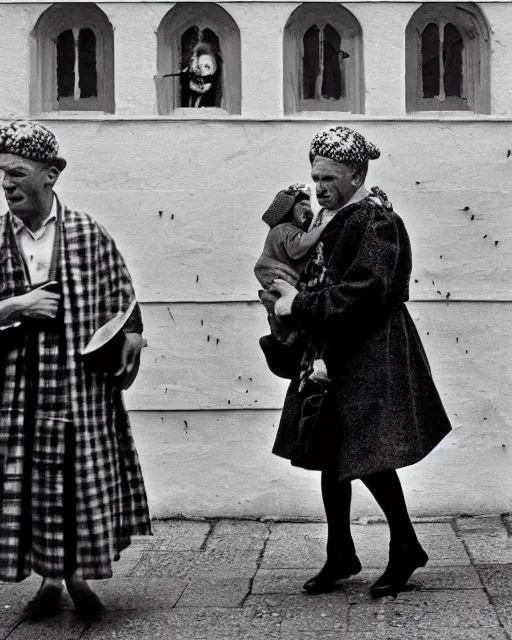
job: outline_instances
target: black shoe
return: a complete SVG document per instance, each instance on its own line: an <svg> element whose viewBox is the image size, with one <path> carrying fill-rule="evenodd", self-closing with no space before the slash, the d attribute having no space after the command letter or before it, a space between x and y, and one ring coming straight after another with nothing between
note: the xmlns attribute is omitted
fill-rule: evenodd
<svg viewBox="0 0 512 640"><path fill-rule="evenodd" d="M315 594L326 593L332 591L339 580L345 579L357 574L361 571L361 564L357 556L354 554L347 557L339 556L334 559L328 558L324 566L318 574L309 580L303 585L303 589L311 594Z"/></svg>
<svg viewBox="0 0 512 640"><path fill-rule="evenodd" d="M62 587L58 587L54 585L47 585L41 587L33 599L28 602L25 611L25 615L29 620L34 621L40 620L54 616L60 612L60 608L62 596Z"/></svg>
<svg viewBox="0 0 512 640"><path fill-rule="evenodd" d="M403 590L412 574L418 567L422 567L426 565L429 559L426 553L419 544L413 546L405 545L397 546L390 545L390 550L389 561L386 569L382 575L376 580L370 588L371 595L374 597L381 597L389 595L396 597L399 592Z"/></svg>
<svg viewBox="0 0 512 640"><path fill-rule="evenodd" d="M104 611L105 607L97 595L91 589L87 583L83 580L75 580L66 580L68 592L74 604L77 616L81 619L87 621L93 621L98 619Z"/></svg>

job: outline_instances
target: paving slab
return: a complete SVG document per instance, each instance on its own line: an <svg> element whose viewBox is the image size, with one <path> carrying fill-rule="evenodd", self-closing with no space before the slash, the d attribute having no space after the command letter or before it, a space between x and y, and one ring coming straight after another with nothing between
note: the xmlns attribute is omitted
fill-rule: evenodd
<svg viewBox="0 0 512 640"><path fill-rule="evenodd" d="M348 615L349 605L347 599L332 593L312 597L305 594L289 595L278 595L250 596L245 603L246 608L253 610L255 617L265 617L269 619L275 618L279 622L282 633L314 631L320 632L326 630L339 632L348 630Z"/></svg>
<svg viewBox="0 0 512 640"><path fill-rule="evenodd" d="M325 525L319 524L299 525L283 524L272 526L270 534L261 566L268 569L303 568L319 569L325 563L326 531ZM428 554L430 566L470 566L470 560L463 542L456 535L450 525L444 524L436 528L429 525L418 525L418 537ZM384 568L388 562L389 546L389 531L387 525L352 526L352 533L358 556L365 567Z"/></svg>
<svg viewBox="0 0 512 640"><path fill-rule="evenodd" d="M80 640L85 630L87 625L76 617L73 611L66 610L57 617L48 620L44 622L23 622L8 636L8 640Z"/></svg>
<svg viewBox="0 0 512 640"><path fill-rule="evenodd" d="M512 602L512 564L492 564L490 565L477 565L476 569L483 584L491 596L498 595L509 595Z"/></svg>
<svg viewBox="0 0 512 640"><path fill-rule="evenodd" d="M142 612L127 612L124 616L119 616L112 613L107 614L101 622L92 624L83 635L81 640L147 640L190 640L226 638L244 638L243 629L252 625L252 618L251 613L242 609L188 608Z"/></svg>
<svg viewBox="0 0 512 640"><path fill-rule="evenodd" d="M120 559L113 563L113 577L125 577L130 576L143 557L143 550L139 548L134 548L130 547L122 552L121 551Z"/></svg>
<svg viewBox="0 0 512 640"><path fill-rule="evenodd" d="M121 554L121 561L114 564L114 579L91 583L108 608L102 621L86 627L76 617L69 597L65 597L63 614L38 624L21 622L23 608L39 587L41 579L37 575L17 584L0 583L0 640L72 640L331 640L501 640L512 639L512 563L502 562L507 558L505 542L512 544L501 518L490 518L460 518L455 522L422 521L416 524L418 536L430 557L429 565L414 572L406 591L394 598L372 599L368 589L388 561L389 532L386 524L353 524L352 530L364 571L341 583L333 593L311 596L302 592L302 584L319 570L325 561L326 523L267 523L255 521L155 521L154 536L135 538L131 547ZM477 564L475 558L491 559Z"/></svg>
<svg viewBox="0 0 512 640"><path fill-rule="evenodd" d="M386 630L388 628L411 628L432 629L443 628L476 629L500 626L500 622L484 591L468 590L460 591L403 592L395 599L390 597L381 599L380 602L362 601L351 606L349 617L349 629L356 631Z"/></svg>
<svg viewBox="0 0 512 640"><path fill-rule="evenodd" d="M153 548L165 551L200 551L205 543L207 537L215 523L206 521L187 521L173 520L161 521L157 520L152 522L153 535Z"/></svg>
<svg viewBox="0 0 512 640"><path fill-rule="evenodd" d="M472 560L476 564L512 564L512 542L506 535L500 536L483 536L475 534L473 535L464 535L464 541Z"/></svg>
<svg viewBox="0 0 512 640"><path fill-rule="evenodd" d="M326 535L326 525L317 523L305 524L280 523L270 526L270 533L261 565L265 568L300 568L309 567L314 569L322 566L325 561Z"/></svg>
<svg viewBox="0 0 512 640"><path fill-rule="evenodd" d="M213 530L212 537L235 536L263 538L264 539L268 537L270 529L270 526L266 523L255 521L222 520L216 524Z"/></svg>
<svg viewBox="0 0 512 640"><path fill-rule="evenodd" d="M504 520L501 516L476 516L472 517L459 517L454 520L454 525L458 533L462 535L471 534L492 535L496 533L502 533L506 532L506 528Z"/></svg>
<svg viewBox="0 0 512 640"><path fill-rule="evenodd" d="M437 629L420 629L415 626L406 630L390 629L382 631L376 630L369 632L356 632L350 631L341 633L337 631L302 632L298 635L294 632L282 632L278 640L510 640L502 628L468 629L441 628Z"/></svg>
<svg viewBox="0 0 512 640"><path fill-rule="evenodd" d="M314 571L307 569L259 569L255 576L252 587L252 595L275 594L296 594L301 592L303 583L314 575Z"/></svg>
<svg viewBox="0 0 512 640"><path fill-rule="evenodd" d="M493 595L491 599L494 608L502 626L509 631L512 631L512 598L510 594L503 595Z"/></svg>
<svg viewBox="0 0 512 640"><path fill-rule="evenodd" d="M135 578L142 578L146 577L159 578L163 578L186 577L194 567L199 567L204 557L204 552L170 552L166 551L150 552L142 552L140 560L130 572L130 577Z"/></svg>
<svg viewBox="0 0 512 640"><path fill-rule="evenodd" d="M179 608L184 607L241 607L245 598L249 594L251 583L250 578L241 578L237 577L223 578L206 578L202 576L200 577L191 579L179 600L176 606Z"/></svg>
<svg viewBox="0 0 512 640"><path fill-rule="evenodd" d="M147 577L141 580L128 578L113 578L109 580L95 581L90 582L91 587L110 611L150 611L156 609L170 609L174 607L186 589L189 581L183 578L160 579Z"/></svg>

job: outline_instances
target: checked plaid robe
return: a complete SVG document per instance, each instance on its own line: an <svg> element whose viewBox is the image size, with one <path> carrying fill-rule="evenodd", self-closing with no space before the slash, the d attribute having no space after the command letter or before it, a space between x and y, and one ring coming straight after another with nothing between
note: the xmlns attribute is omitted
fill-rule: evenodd
<svg viewBox="0 0 512 640"><path fill-rule="evenodd" d="M61 577L75 570L83 579L98 579L112 577L112 563L130 543L130 536L150 534L150 524L144 484L121 392L114 387L111 375L86 371L79 354L97 329L120 312L124 312L135 296L129 274L114 242L102 227L87 215L60 208L56 232L56 278L61 284L61 319L36 331L23 329L29 322L21 323L22 338L14 345L0 345L1 384L0 425L0 580L21 581L33 571L48 577ZM21 295L31 288L13 232L12 215L8 213L0 219L0 299ZM8 339L0 331L0 341Z"/></svg>

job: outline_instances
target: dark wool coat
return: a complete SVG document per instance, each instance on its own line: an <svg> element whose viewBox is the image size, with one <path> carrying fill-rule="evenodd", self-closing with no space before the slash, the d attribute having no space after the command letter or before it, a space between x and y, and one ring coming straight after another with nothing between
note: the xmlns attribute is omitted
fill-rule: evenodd
<svg viewBox="0 0 512 640"><path fill-rule="evenodd" d="M293 465L311 469L320 469L337 465L340 480L360 478L371 473L404 467L420 460L434 448L452 428L433 381L427 358L414 324L404 303L407 299L412 262L409 238L401 218L379 200L369 197L342 210L325 228L321 240L327 270L322 285L311 284L294 299L291 316L323 353L332 386L322 412L319 429L328 451L321 461L309 459L299 447L298 428L302 404L307 387L299 394L298 377L290 382L273 451L277 455L291 460Z"/></svg>

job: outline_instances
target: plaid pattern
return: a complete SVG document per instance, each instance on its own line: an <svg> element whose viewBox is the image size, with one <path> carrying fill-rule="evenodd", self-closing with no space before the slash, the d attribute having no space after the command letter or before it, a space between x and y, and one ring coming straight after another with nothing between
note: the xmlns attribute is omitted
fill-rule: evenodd
<svg viewBox="0 0 512 640"><path fill-rule="evenodd" d="M0 580L21 581L33 571L47 577L62 577L66 572L66 548L77 547L74 568L83 579L98 579L112 577L112 562L130 542L130 536L150 534L150 523L143 480L121 392L115 389L111 377L106 374L86 372L78 355L96 330L115 315L125 310L135 295L128 272L114 242L102 227L87 215L65 209L61 220L58 265L62 290L62 322L32 335L38 343L30 350L30 333L20 345L6 355L0 415ZM0 299L22 294L31 289L13 236L12 217L9 213L0 220ZM32 429L27 424L27 409L33 396L37 399ZM37 394L29 393L31 384Z"/></svg>

